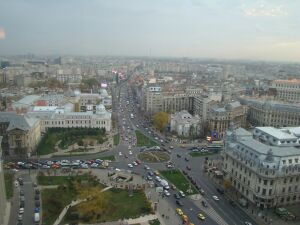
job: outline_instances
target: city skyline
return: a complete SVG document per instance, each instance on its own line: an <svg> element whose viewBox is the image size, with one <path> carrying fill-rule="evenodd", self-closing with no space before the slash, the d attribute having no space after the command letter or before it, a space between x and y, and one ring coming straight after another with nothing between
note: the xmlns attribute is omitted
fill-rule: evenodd
<svg viewBox="0 0 300 225"><path fill-rule="evenodd" d="M0 3L0 44L1 54L24 54L28 53L41 54L109 55L145 56L158 57L177 57L260 60L271 61L289 61L300 62L300 43L299 38L300 32L297 28L300 24L300 18L296 15L300 2L290 1L262 1L232 0L224 2L219 0L209 1L205 0L201 1L192 0L188 1L171 0L173 1L132 1L128 2L116 0L112 1L58 1L42 2L34 0L26 1L4 1Z"/></svg>

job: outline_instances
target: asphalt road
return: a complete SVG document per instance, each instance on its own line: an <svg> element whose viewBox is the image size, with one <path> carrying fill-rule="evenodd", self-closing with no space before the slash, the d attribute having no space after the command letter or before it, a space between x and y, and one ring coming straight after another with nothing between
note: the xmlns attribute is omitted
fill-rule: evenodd
<svg viewBox="0 0 300 225"><path fill-rule="evenodd" d="M31 178L29 174L29 171L24 171L24 173L21 173L19 177L23 178L24 184L16 188L15 189L14 201L13 202L11 214L9 222L9 225L13 225L17 224L20 205L20 191L22 190L24 191L25 203L23 216L21 221L20 222L25 225L30 224L34 224L34 193L33 184L31 180Z"/></svg>

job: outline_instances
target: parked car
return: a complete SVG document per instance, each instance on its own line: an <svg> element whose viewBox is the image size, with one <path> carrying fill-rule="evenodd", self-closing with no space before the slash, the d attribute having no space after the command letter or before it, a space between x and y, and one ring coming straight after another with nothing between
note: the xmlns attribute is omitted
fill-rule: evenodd
<svg viewBox="0 0 300 225"><path fill-rule="evenodd" d="M176 204L180 206L184 206L185 205L181 202L183 201L177 200L176 200Z"/></svg>
<svg viewBox="0 0 300 225"><path fill-rule="evenodd" d="M180 199L180 195L177 193L174 194L175 199Z"/></svg>
<svg viewBox="0 0 300 225"><path fill-rule="evenodd" d="M212 197L215 201L219 201L219 200L218 196L214 196L216 195L212 196Z"/></svg>

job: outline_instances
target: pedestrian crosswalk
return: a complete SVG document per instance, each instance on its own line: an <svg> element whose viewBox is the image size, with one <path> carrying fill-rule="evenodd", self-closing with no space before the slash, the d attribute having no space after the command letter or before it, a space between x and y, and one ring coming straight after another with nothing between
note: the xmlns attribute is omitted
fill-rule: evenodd
<svg viewBox="0 0 300 225"><path fill-rule="evenodd" d="M217 224L222 225L230 225L212 208L211 206L207 207L203 207L200 200L195 201L194 202L201 210L202 211L203 211L206 216L209 217L217 223Z"/></svg>
<svg viewBox="0 0 300 225"><path fill-rule="evenodd" d="M224 221L224 220L213 208L209 207L210 208L204 208L202 209L207 216L208 216L218 224L221 225L227 225L229 224Z"/></svg>

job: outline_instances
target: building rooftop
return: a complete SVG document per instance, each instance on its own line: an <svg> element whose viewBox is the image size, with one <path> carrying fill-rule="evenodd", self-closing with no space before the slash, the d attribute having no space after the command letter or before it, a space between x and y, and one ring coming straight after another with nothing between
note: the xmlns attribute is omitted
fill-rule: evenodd
<svg viewBox="0 0 300 225"><path fill-rule="evenodd" d="M227 131L227 137L230 137L231 135L235 134L236 138L236 141L230 141L228 142L232 144L234 143L241 144L250 149L260 154L268 155L267 154L270 150L271 149L274 156L283 157L287 156L300 155L300 149L295 147L280 147L267 145L255 139L254 139L252 135L248 135L251 134L251 133L242 128L241 128L234 130L234 133L231 131Z"/></svg>
<svg viewBox="0 0 300 225"><path fill-rule="evenodd" d="M273 127L258 127L254 128L268 134L273 137L277 138L279 140L283 140L293 139L297 138L293 135L285 132L279 129L277 129Z"/></svg>

